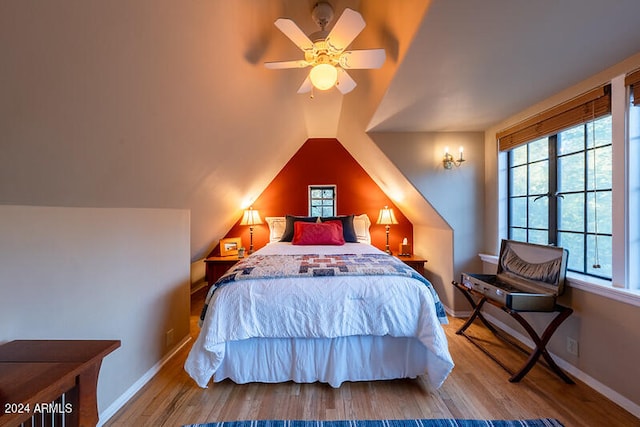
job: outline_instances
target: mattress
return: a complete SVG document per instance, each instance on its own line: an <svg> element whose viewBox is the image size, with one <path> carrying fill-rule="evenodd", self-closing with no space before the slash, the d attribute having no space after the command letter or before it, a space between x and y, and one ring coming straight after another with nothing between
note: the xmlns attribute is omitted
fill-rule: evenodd
<svg viewBox="0 0 640 427"><path fill-rule="evenodd" d="M427 280L414 274L407 275L402 262L395 259L402 274L357 273L352 275L290 276L250 278L212 287L206 301L207 306L200 333L185 363L185 369L200 387L206 387L214 376L216 382L228 377L237 382L323 381L336 387L345 381L371 380L410 377L425 374L433 387L439 387L454 367L442 325L447 320L437 295ZM350 243L339 246L300 246L279 242L269 244L248 258L253 256L367 254L377 257L390 257L370 244Z"/></svg>

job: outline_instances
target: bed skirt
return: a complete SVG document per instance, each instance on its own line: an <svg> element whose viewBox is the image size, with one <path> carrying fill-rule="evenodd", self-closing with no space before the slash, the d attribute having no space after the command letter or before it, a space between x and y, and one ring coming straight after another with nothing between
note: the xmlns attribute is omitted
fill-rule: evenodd
<svg viewBox="0 0 640 427"><path fill-rule="evenodd" d="M350 337L305 339L295 338L255 338L239 341L227 342L224 357L214 376L214 381L218 382L228 378L239 384L254 382L270 383L292 381L299 383L323 382L338 388L344 381L362 381L404 378L414 378L427 373L429 352L420 341L414 338L383 336L352 336Z"/></svg>

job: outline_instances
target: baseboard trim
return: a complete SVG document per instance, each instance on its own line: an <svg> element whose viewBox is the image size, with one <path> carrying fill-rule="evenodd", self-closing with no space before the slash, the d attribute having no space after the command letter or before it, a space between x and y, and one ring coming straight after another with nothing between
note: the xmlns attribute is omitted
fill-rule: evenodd
<svg viewBox="0 0 640 427"><path fill-rule="evenodd" d="M99 427L103 426L112 417L148 382L157 374L166 363L170 360L186 345L191 341L191 337L187 336L177 345L150 369L107 408L99 414L99 420L97 425Z"/></svg>
<svg viewBox="0 0 640 427"><path fill-rule="evenodd" d="M191 289L190 292L192 296L195 293L208 286L208 283L203 279L191 285Z"/></svg>
<svg viewBox="0 0 640 427"><path fill-rule="evenodd" d="M467 318L472 315L472 311L468 310L462 311L458 311L448 308L450 307L444 306L445 310L446 313L450 316L456 318Z"/></svg>

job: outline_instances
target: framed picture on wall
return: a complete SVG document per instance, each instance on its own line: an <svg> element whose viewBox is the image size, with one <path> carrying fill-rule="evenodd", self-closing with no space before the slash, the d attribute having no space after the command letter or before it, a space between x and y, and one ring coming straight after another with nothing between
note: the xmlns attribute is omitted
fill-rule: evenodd
<svg viewBox="0 0 640 427"><path fill-rule="evenodd" d="M232 238L225 238L220 240L220 252L221 256L230 256L238 254L238 250L242 245L240 237L236 237Z"/></svg>

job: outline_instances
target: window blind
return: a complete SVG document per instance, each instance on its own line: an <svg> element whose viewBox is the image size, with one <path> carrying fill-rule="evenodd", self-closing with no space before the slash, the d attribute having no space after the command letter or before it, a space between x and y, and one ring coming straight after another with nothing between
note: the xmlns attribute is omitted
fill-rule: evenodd
<svg viewBox="0 0 640 427"><path fill-rule="evenodd" d="M610 85L605 85L592 90L564 103L545 111L497 133L499 151L507 151L529 142L558 132L565 129L611 113L611 106Z"/></svg>
<svg viewBox="0 0 640 427"><path fill-rule="evenodd" d="M635 70L637 71L632 72L626 76L625 81L625 85L630 86L633 94L633 102L636 106L640 105L640 70Z"/></svg>

